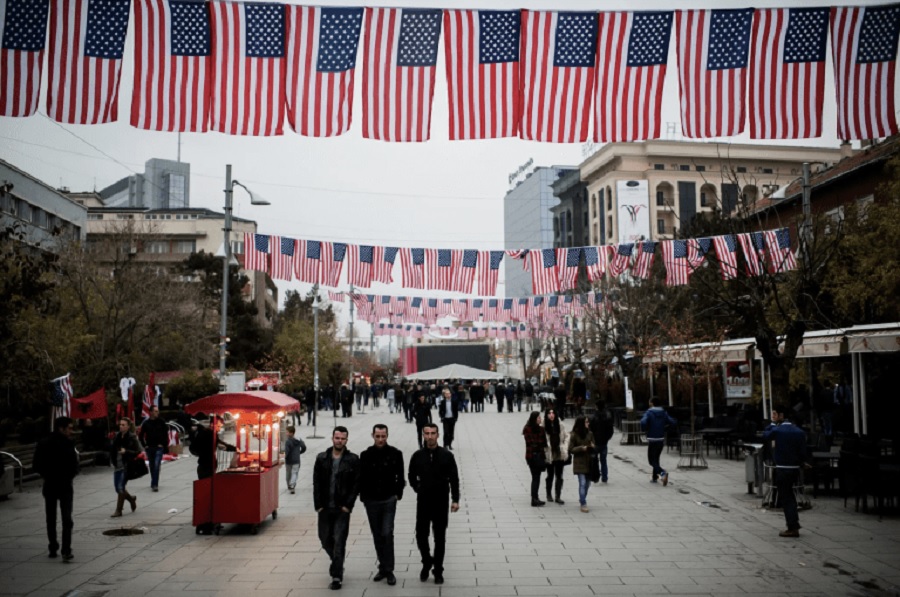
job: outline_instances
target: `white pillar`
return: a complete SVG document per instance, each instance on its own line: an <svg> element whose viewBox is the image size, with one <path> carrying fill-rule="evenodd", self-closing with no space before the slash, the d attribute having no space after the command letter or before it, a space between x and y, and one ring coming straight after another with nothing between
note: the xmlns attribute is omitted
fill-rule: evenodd
<svg viewBox="0 0 900 597"><path fill-rule="evenodd" d="M861 424L863 435L868 435L867 414L867 402L866 379L863 353L857 353L859 372L860 394Z"/></svg>
<svg viewBox="0 0 900 597"><path fill-rule="evenodd" d="M858 386L859 381L858 364L859 353L851 353L852 385L853 420L854 422L854 431L858 436L860 433L859 403Z"/></svg>
<svg viewBox="0 0 900 597"><path fill-rule="evenodd" d="M765 362L764 359L761 363L760 371L761 381L762 409L762 414L763 420L768 420L768 417L766 405L766 398L767 394L766 387L766 377L765 373L766 369Z"/></svg>

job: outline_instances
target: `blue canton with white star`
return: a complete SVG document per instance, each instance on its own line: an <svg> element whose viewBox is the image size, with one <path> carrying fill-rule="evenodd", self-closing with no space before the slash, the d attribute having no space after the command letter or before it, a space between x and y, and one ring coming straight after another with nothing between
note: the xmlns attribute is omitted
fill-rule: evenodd
<svg viewBox="0 0 900 597"><path fill-rule="evenodd" d="M568 267L577 267L579 263L581 255L581 248L567 248L566 265Z"/></svg>
<svg viewBox="0 0 900 597"><path fill-rule="evenodd" d="M254 243L256 251L265 253L269 253L269 235L254 234Z"/></svg>
<svg viewBox="0 0 900 597"><path fill-rule="evenodd" d="M631 33L628 46L627 67L642 67L666 64L667 60L673 14L672 12L636 12L633 16Z"/></svg>
<svg viewBox="0 0 900 597"><path fill-rule="evenodd" d="M763 232L754 232L750 234L751 238L753 247L758 251L762 251L765 246L765 240Z"/></svg>
<svg viewBox="0 0 900 597"><path fill-rule="evenodd" d="M397 66L423 67L436 65L441 25L442 11L429 9L418 10L404 9L402 11L398 45Z"/></svg>
<svg viewBox="0 0 900 597"><path fill-rule="evenodd" d="M542 263L544 268L547 268L556 266L556 254L554 249L542 249Z"/></svg>
<svg viewBox="0 0 900 597"><path fill-rule="evenodd" d="M470 268L474 268L477 263L478 254L476 250L464 250L463 254L462 263L462 267Z"/></svg>
<svg viewBox="0 0 900 597"><path fill-rule="evenodd" d="M365 263L373 263L374 246L361 245L359 248L359 258L360 262Z"/></svg>
<svg viewBox="0 0 900 597"><path fill-rule="evenodd" d="M490 258L489 265L491 270L498 270L504 255L504 251L490 251Z"/></svg>
<svg viewBox="0 0 900 597"><path fill-rule="evenodd" d="M353 69L355 65L363 15L363 8L322 8L319 35L319 47L317 57L317 72L343 72Z"/></svg>
<svg viewBox="0 0 900 597"><path fill-rule="evenodd" d="M130 0L89 0L87 15L84 55L89 57L118 60L122 58L128 24L130 8Z"/></svg>
<svg viewBox="0 0 900 597"><path fill-rule="evenodd" d="M44 0L8 0L6 10L2 44L2 49L24 51L40 51L44 49L48 16L48 2Z"/></svg>
<svg viewBox="0 0 900 597"><path fill-rule="evenodd" d="M697 251L700 256L705 256L709 251L711 247L713 242L711 238L702 238L698 240L698 246Z"/></svg>
<svg viewBox="0 0 900 597"><path fill-rule="evenodd" d="M306 259L320 259L321 253L321 241L307 241L306 248Z"/></svg>
<svg viewBox="0 0 900 597"><path fill-rule="evenodd" d="M211 51L210 27L209 14L205 3L195 1L169 0L171 19L170 27L171 47L171 54L177 56L209 56Z"/></svg>
<svg viewBox="0 0 900 597"><path fill-rule="evenodd" d="M778 245L778 248L782 250L786 249L790 249L791 243L789 231L787 228L783 228L776 231L776 237Z"/></svg>
<svg viewBox="0 0 900 597"><path fill-rule="evenodd" d="M397 253L399 249L396 247L384 247L384 261L392 264L395 262Z"/></svg>
<svg viewBox="0 0 900 597"><path fill-rule="evenodd" d="M438 267L448 267L451 265L452 261L451 251L444 249L438 249Z"/></svg>
<svg viewBox="0 0 900 597"><path fill-rule="evenodd" d="M598 251L596 247L584 247L583 249L585 257L585 262L586 266L590 266L597 265L599 260L599 256Z"/></svg>
<svg viewBox="0 0 900 597"><path fill-rule="evenodd" d="M262 58L279 58L285 55L284 41L285 37L285 9L283 4L245 4L246 53L247 57Z"/></svg>
<svg viewBox="0 0 900 597"><path fill-rule="evenodd" d="M624 244L619 244L617 250L617 254L622 256L626 256L630 257L632 254L634 243L626 243Z"/></svg>
<svg viewBox="0 0 900 597"><path fill-rule="evenodd" d="M497 308L499 304L499 300L497 299L493 299L493 298L488 300L488 307L493 309Z"/></svg>
<svg viewBox="0 0 900 597"><path fill-rule="evenodd" d="M562 12L558 14L556 30L553 67L594 67L596 58L596 52L598 25L597 13L593 12L588 13Z"/></svg>
<svg viewBox="0 0 900 597"><path fill-rule="evenodd" d="M783 59L784 63L796 63L821 62L825 60L827 35L830 11L829 7L828 8L790 9L787 31L785 37L785 43Z"/></svg>
<svg viewBox="0 0 900 597"><path fill-rule="evenodd" d="M687 258L687 240L673 240L673 257L677 259Z"/></svg>
<svg viewBox="0 0 900 597"><path fill-rule="evenodd" d="M420 265L424 264L424 249L420 248L412 248L410 251L413 265Z"/></svg>
<svg viewBox="0 0 900 597"><path fill-rule="evenodd" d="M333 262L341 262L344 260L347 248L347 244L335 242L333 245Z"/></svg>
<svg viewBox="0 0 900 597"><path fill-rule="evenodd" d="M295 244L294 239L290 238L282 238L280 241L280 251L282 255L293 257L294 253Z"/></svg>
<svg viewBox="0 0 900 597"><path fill-rule="evenodd" d="M900 6L892 5L893 6L871 7L866 7L860 32L857 56L857 63L861 64L894 61L896 57L898 40L898 32L900 32Z"/></svg>
<svg viewBox="0 0 900 597"><path fill-rule="evenodd" d="M489 64L515 62L519 60L521 17L520 11L478 11L480 33L479 46L479 60L481 64Z"/></svg>
<svg viewBox="0 0 900 597"><path fill-rule="evenodd" d="M513 305L513 299L509 298L507 299L503 299L503 310L511 310Z"/></svg>
<svg viewBox="0 0 900 597"><path fill-rule="evenodd" d="M709 42L707 70L715 70L745 68L747 65L753 9L740 9L738 10L712 10L709 31Z"/></svg>

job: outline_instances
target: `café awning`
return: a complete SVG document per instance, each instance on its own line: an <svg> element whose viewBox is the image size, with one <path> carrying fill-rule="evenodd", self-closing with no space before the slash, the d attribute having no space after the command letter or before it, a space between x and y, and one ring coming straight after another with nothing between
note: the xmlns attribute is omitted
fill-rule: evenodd
<svg viewBox="0 0 900 597"><path fill-rule="evenodd" d="M751 350L754 346L754 340L747 338L743 338L719 342L710 342L685 345L676 345L664 346L650 354L643 356L643 363L694 363L705 362L710 363L732 361L746 361L752 358Z"/></svg>
<svg viewBox="0 0 900 597"><path fill-rule="evenodd" d="M847 330L847 350L851 353L887 353L900 351L900 323L866 326L856 326Z"/></svg>

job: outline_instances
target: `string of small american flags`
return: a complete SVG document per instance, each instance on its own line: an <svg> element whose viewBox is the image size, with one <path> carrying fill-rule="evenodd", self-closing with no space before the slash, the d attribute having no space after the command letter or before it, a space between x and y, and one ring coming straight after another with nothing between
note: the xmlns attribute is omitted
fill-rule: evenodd
<svg viewBox="0 0 900 597"><path fill-rule="evenodd" d="M0 3L0 116L30 117L37 111L48 36L46 112L56 122L95 124L117 121L121 72L133 3L134 61L129 123L136 128L160 131L220 132L235 135L283 135L286 123L299 135L318 137L341 135L350 130L357 55L362 44L362 137L397 142L429 140L439 47L443 43L449 104L448 134L451 140L509 137L556 143L636 141L658 138L670 38L674 33L683 136L693 139L740 135L748 122L753 139L808 138L822 136L826 53L830 36L837 105L837 137L846 140L884 137L898 132L893 84L900 27L900 5L600 12L299 6L283 3L170 0L5 0Z"/></svg>
<svg viewBox="0 0 900 597"><path fill-rule="evenodd" d="M346 263L346 284L368 289L374 282L393 283L399 255L401 285L405 288L449 291L464 294L473 294L477 281L477 293L482 296L496 296L499 269L505 257L521 261L523 268L531 271L533 295L545 295L574 290L579 267L583 267L590 283L600 282L607 275L614 278L626 274L642 279L649 278L657 249L661 249L666 273L666 285L673 286L688 284L692 273L713 257L718 264L721 278L728 281L738 275L739 247L747 276L759 276L765 272L780 273L797 268L788 228L692 239L629 242L612 245L542 249L492 250L403 248L352 244L246 233L244 239L244 269L264 271L276 280L297 281L334 288L340 288L341 274Z"/></svg>

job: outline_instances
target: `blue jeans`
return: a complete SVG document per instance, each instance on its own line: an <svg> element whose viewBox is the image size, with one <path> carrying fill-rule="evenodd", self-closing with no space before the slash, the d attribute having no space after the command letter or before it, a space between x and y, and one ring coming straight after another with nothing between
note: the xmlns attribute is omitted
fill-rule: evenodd
<svg viewBox="0 0 900 597"><path fill-rule="evenodd" d="M608 445L604 443L604 444L596 446L596 451L599 457L601 470L601 481L605 482L608 478L608 466L607 462L608 450Z"/></svg>
<svg viewBox="0 0 900 597"><path fill-rule="evenodd" d="M342 579L347 540L349 532L350 513L337 509L324 508L318 515L318 535L323 548L331 560L329 571L331 578Z"/></svg>
<svg viewBox="0 0 900 597"><path fill-rule="evenodd" d="M394 523L397 505L397 500L395 496L383 501L366 501L365 505L370 528L373 537L379 564L378 568L380 573L393 573L395 564L394 553Z"/></svg>
<svg viewBox="0 0 900 597"><path fill-rule="evenodd" d="M147 447L145 450L146 455L149 466L151 478L151 487L155 488L158 487L159 475L164 449L159 447Z"/></svg>
<svg viewBox="0 0 900 597"><path fill-rule="evenodd" d="M587 474L577 474L579 485L579 502L581 506L586 506L586 499L589 487L591 483L588 478Z"/></svg>
<svg viewBox="0 0 900 597"><path fill-rule="evenodd" d="M114 486L117 494L124 492L126 490L127 478L127 473L126 469L114 471Z"/></svg>

